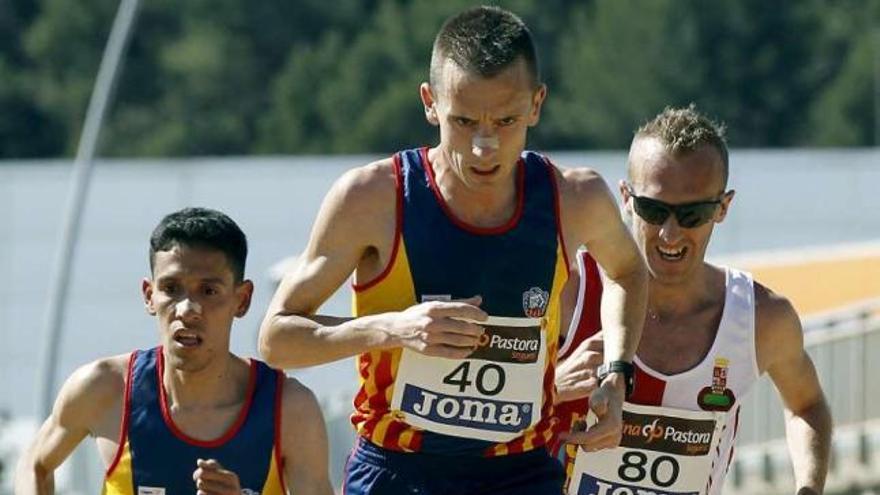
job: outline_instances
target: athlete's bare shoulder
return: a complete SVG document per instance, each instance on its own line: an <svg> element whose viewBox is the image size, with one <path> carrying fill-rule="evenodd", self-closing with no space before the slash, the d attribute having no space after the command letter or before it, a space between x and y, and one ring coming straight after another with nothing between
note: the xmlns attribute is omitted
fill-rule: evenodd
<svg viewBox="0 0 880 495"><path fill-rule="evenodd" d="M762 284L754 282L755 308L755 325L757 353L759 367L762 372L768 370L778 360L784 359L788 352L801 352L803 348L803 333L800 320L794 307L790 301L782 295L774 292Z"/></svg>
<svg viewBox="0 0 880 495"><path fill-rule="evenodd" d="M602 176L594 170L589 168L569 168L567 169L558 169L560 199L562 203L563 211L575 209L582 214L592 215L596 214L601 215L608 212L609 209L617 210L615 199L608 185Z"/></svg>
<svg viewBox="0 0 880 495"><path fill-rule="evenodd" d="M308 420L312 413L317 410L318 405L317 400L312 390L293 377L285 377L284 382L282 398L282 402L285 413L289 418L296 418L300 420Z"/></svg>
<svg viewBox="0 0 880 495"><path fill-rule="evenodd" d="M348 171L337 180L325 198L317 223L317 232L334 227L342 230L345 237L365 246L388 242L386 238L391 237L386 231L393 228L397 201L396 177L392 158L386 158Z"/></svg>
<svg viewBox="0 0 880 495"><path fill-rule="evenodd" d="M621 236L628 235L622 222L616 200L603 177L591 168L558 169L557 176L559 187L561 221L568 251L573 252L581 245L586 245L598 255L597 261L602 261L604 252L601 245L618 243Z"/></svg>
<svg viewBox="0 0 880 495"><path fill-rule="evenodd" d="M607 187L603 178L596 170L587 167L557 168L557 172L560 179L560 187L576 193L581 193L588 192L591 188Z"/></svg>
<svg viewBox="0 0 880 495"><path fill-rule="evenodd" d="M765 328L773 330L789 328L795 323L799 328L799 318L793 305L786 297L773 291L757 281L754 284L756 315L756 325L760 324L763 330Z"/></svg>
<svg viewBox="0 0 880 495"><path fill-rule="evenodd" d="M71 375L69 382L77 387L80 393L88 395L92 399L98 399L123 394L129 364L130 354L123 354L98 359L80 367Z"/></svg>
<svg viewBox="0 0 880 495"><path fill-rule="evenodd" d="M393 158L389 157L384 159L372 162L366 165L351 169L341 176L335 183L331 192L339 195L342 201L357 203L360 206L374 204L395 204L394 200L396 196L396 176L393 163Z"/></svg>
<svg viewBox="0 0 880 495"><path fill-rule="evenodd" d="M78 425L95 433L95 429L106 420L107 415L119 410L118 406L124 398L125 382L127 376L130 353L98 359L79 368L71 374L60 390L53 413L62 424L66 423Z"/></svg>

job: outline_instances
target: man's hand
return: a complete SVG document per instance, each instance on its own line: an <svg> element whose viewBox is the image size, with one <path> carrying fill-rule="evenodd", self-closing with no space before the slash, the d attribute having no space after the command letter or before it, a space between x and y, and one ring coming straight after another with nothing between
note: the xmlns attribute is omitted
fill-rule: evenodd
<svg viewBox="0 0 880 495"><path fill-rule="evenodd" d="M618 373L613 373L594 391L590 398L590 408L599 420L585 431L572 432L560 435L564 441L581 445L586 451L595 451L618 446L622 436L622 407L625 391L625 385L622 376Z"/></svg>
<svg viewBox="0 0 880 495"><path fill-rule="evenodd" d="M598 380L596 376L596 369L603 361L603 352L604 344L601 331L580 343L576 349L564 360L557 365L555 382L557 389L556 403L560 403L589 397L598 386Z"/></svg>
<svg viewBox="0 0 880 495"><path fill-rule="evenodd" d="M483 327L473 321L485 321L489 317L479 306L481 299L478 295L464 300L456 301L434 301L418 304L396 314L390 333L392 343L426 355L459 359L464 358L475 350L484 331Z"/></svg>
<svg viewBox="0 0 880 495"><path fill-rule="evenodd" d="M204 460L199 458L197 461L197 468L193 474L193 479L198 490L196 495L241 495L241 489L239 479L234 472L224 469L220 463L213 459Z"/></svg>

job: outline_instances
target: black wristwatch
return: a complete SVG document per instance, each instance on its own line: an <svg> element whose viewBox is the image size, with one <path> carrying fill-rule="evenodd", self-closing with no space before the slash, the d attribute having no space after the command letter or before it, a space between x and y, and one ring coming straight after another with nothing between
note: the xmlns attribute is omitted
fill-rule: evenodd
<svg viewBox="0 0 880 495"><path fill-rule="evenodd" d="M634 389L634 373L635 369L633 364L629 362L620 360L616 360L601 364L597 370L597 377L600 385L608 375L612 373L620 373L623 375L625 384L625 398L629 398L632 394Z"/></svg>

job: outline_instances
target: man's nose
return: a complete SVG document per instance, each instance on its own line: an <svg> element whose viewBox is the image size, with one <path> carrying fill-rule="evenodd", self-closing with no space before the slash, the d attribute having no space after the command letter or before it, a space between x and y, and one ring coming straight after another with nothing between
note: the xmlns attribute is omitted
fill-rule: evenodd
<svg viewBox="0 0 880 495"><path fill-rule="evenodd" d="M660 232L660 238L666 243L672 245L676 243L682 238L683 230L681 226L678 223L677 219L671 211L669 215L661 227Z"/></svg>
<svg viewBox="0 0 880 495"><path fill-rule="evenodd" d="M480 158L485 158L490 156L498 150L500 144L497 135L492 134L485 132L481 132L476 134L475 134L472 140L472 151L474 155Z"/></svg>
<svg viewBox="0 0 880 495"><path fill-rule="evenodd" d="M182 319L187 319L200 318L202 315L202 308L200 304L188 297L187 297L179 301L175 306L175 316Z"/></svg>

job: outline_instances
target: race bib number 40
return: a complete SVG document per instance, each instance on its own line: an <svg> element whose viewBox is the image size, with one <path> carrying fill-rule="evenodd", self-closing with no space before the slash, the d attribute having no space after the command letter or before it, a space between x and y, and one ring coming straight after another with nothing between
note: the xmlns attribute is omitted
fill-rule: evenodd
<svg viewBox="0 0 880 495"><path fill-rule="evenodd" d="M578 451L568 491L569 495L703 495L706 491L720 440L720 431L724 414L719 412L689 411L624 403L623 418L623 436L619 447L595 452Z"/></svg>
<svg viewBox="0 0 880 495"><path fill-rule="evenodd" d="M398 368L391 405L394 410L402 414L408 424L442 434L499 442L506 442L520 435L522 431L536 424L540 418L543 393L542 385L546 355L546 340L541 318L523 318L490 317L486 322L478 322L486 328L478 347L467 359L459 360L427 356L407 349L403 350Z"/></svg>

